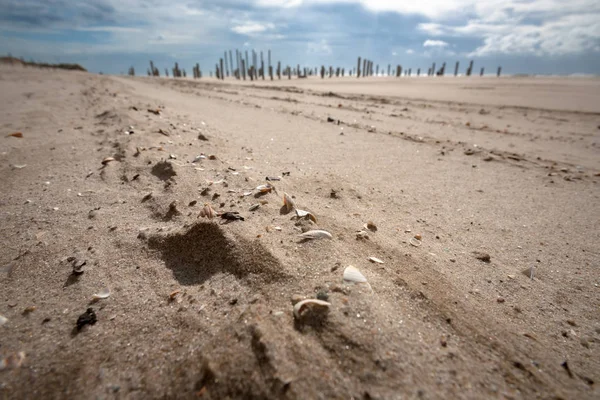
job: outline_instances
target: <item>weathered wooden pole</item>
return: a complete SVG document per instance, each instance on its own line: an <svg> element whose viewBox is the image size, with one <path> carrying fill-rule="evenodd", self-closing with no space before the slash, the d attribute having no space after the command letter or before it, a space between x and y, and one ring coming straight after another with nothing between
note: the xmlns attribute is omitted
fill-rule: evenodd
<svg viewBox="0 0 600 400"><path fill-rule="evenodd" d="M215 75L217 79L220 79L220 73L219 66L218 64L214 65L216 66L215 71Z"/></svg>
<svg viewBox="0 0 600 400"><path fill-rule="evenodd" d="M278 61L277 68L277 75L279 80L281 80L281 65L280 61Z"/></svg>
<svg viewBox="0 0 600 400"><path fill-rule="evenodd" d="M363 61L363 75L365 78L368 74L367 65L367 61L365 58Z"/></svg>
<svg viewBox="0 0 600 400"><path fill-rule="evenodd" d="M325 73L325 68L322 64L321 68L320 73L322 79L324 79Z"/></svg>
<svg viewBox="0 0 600 400"><path fill-rule="evenodd" d="M260 54L261 65L260 70L260 74L263 80L265 79L264 61L263 55L263 51L261 51Z"/></svg>
<svg viewBox="0 0 600 400"><path fill-rule="evenodd" d="M273 69L271 63L271 51L269 48L268 53L268 71L270 79L271 80L273 80Z"/></svg>
<svg viewBox="0 0 600 400"><path fill-rule="evenodd" d="M224 80L224 75L226 75L222 72L224 71L223 68L223 60L221 57L220 62L220 76L221 80Z"/></svg>
<svg viewBox="0 0 600 400"><path fill-rule="evenodd" d="M246 79L246 67L245 62L242 58L241 61L241 71L244 82Z"/></svg>
<svg viewBox="0 0 600 400"><path fill-rule="evenodd" d="M224 58L225 62L224 60L225 68L225 74L228 78L229 76L229 71L227 61L227 51L225 51L224 54Z"/></svg>
<svg viewBox="0 0 600 400"><path fill-rule="evenodd" d="M480 74L480 76L483 76L484 74L484 67L481 67Z"/></svg>
<svg viewBox="0 0 600 400"><path fill-rule="evenodd" d="M246 71L247 72L250 65L249 62L248 56L248 52L246 49L245 54L245 63L244 63Z"/></svg>
<svg viewBox="0 0 600 400"><path fill-rule="evenodd" d="M443 62L443 64L440 72L442 73L439 75L444 76L445 74L445 72L446 62Z"/></svg>
<svg viewBox="0 0 600 400"><path fill-rule="evenodd" d="M417 70L417 76L420 76L420 72L421 70L419 67Z"/></svg>
<svg viewBox="0 0 600 400"><path fill-rule="evenodd" d="M231 76L235 76L233 64L232 52L233 51L229 50L229 58L230 64Z"/></svg>
<svg viewBox="0 0 600 400"><path fill-rule="evenodd" d="M357 70L356 68L357 74L357 78L360 78L361 74L361 68L360 70L361 62L361 57L358 57Z"/></svg>
<svg viewBox="0 0 600 400"><path fill-rule="evenodd" d="M473 60L471 60L468 68L467 69L466 75L469 76L471 76L473 65Z"/></svg>
<svg viewBox="0 0 600 400"><path fill-rule="evenodd" d="M343 68L342 67L341 72L342 77L345 77L345 68Z"/></svg>
<svg viewBox="0 0 600 400"><path fill-rule="evenodd" d="M387 76L390 76L391 69L391 65L389 63L388 65L387 72Z"/></svg>
<svg viewBox="0 0 600 400"><path fill-rule="evenodd" d="M291 80L292 73L292 69L289 65L287 68L288 74L288 80Z"/></svg>
<svg viewBox="0 0 600 400"><path fill-rule="evenodd" d="M241 76L240 71L241 73L240 64L240 56L239 51L240 50L236 49L236 69L237 73L236 76L238 80L241 79Z"/></svg>
<svg viewBox="0 0 600 400"><path fill-rule="evenodd" d="M497 77L500 77L501 73L501 71L502 67L500 65L497 70Z"/></svg>
<svg viewBox="0 0 600 400"><path fill-rule="evenodd" d="M459 61L457 61L455 65L454 77L455 76L457 76L459 67Z"/></svg>
<svg viewBox="0 0 600 400"><path fill-rule="evenodd" d="M432 75L434 76L436 75L436 71L435 66L435 64L436 66L435 61L432 66L431 72L432 70Z"/></svg>
<svg viewBox="0 0 600 400"><path fill-rule="evenodd" d="M401 68L400 65L397 65L396 72L396 77L400 77L401 72Z"/></svg>
<svg viewBox="0 0 600 400"><path fill-rule="evenodd" d="M431 74L431 68L428 68L428 71L427 76L430 76Z"/></svg>

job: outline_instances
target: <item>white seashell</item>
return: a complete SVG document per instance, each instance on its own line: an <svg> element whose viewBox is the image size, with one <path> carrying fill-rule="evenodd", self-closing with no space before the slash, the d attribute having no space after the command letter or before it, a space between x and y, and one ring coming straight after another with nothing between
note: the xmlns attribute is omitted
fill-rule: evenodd
<svg viewBox="0 0 600 400"><path fill-rule="evenodd" d="M348 282L359 283L366 283L367 281L366 277L356 268L353 266L348 266L344 271L343 276L343 280Z"/></svg>
<svg viewBox="0 0 600 400"><path fill-rule="evenodd" d="M195 157L192 161L192 163L196 163L207 158L206 157L205 155L199 155Z"/></svg>
<svg viewBox="0 0 600 400"><path fill-rule="evenodd" d="M272 191L273 187L272 185L268 184L262 184L264 185L260 185L254 189L262 193L267 193Z"/></svg>
<svg viewBox="0 0 600 400"><path fill-rule="evenodd" d="M383 264L385 262L383 261L382 260L375 257L368 257L368 260L375 263Z"/></svg>
<svg viewBox="0 0 600 400"><path fill-rule="evenodd" d="M304 313L311 311L317 312L328 313L331 303L324 301L316 299L307 299L296 303L293 309L294 317L300 319Z"/></svg>
<svg viewBox="0 0 600 400"><path fill-rule="evenodd" d="M283 203L286 208L287 213L288 212L290 212L295 208L295 204L291 197L286 193L284 191L283 198Z"/></svg>
<svg viewBox="0 0 600 400"><path fill-rule="evenodd" d="M2 315L0 315L0 326L2 326L8 322L8 318L7 318Z"/></svg>
<svg viewBox="0 0 600 400"><path fill-rule="evenodd" d="M93 300L105 299L109 297L111 293L110 289L106 288L103 288L101 291L96 294L95 293L92 297L92 301Z"/></svg>
<svg viewBox="0 0 600 400"><path fill-rule="evenodd" d="M303 218L307 217L311 219L312 221L316 223L317 221L315 215L310 212L304 210L296 209L296 214L298 218Z"/></svg>
<svg viewBox="0 0 600 400"><path fill-rule="evenodd" d="M332 239L332 235L328 232L323 230L311 230L299 235L301 238L308 239L321 239L325 238Z"/></svg>
<svg viewBox="0 0 600 400"><path fill-rule="evenodd" d="M202 217L209 218L207 219L212 219L216 217L217 215L215 211L210 205L209 203L205 203L203 208L200 212L199 216Z"/></svg>

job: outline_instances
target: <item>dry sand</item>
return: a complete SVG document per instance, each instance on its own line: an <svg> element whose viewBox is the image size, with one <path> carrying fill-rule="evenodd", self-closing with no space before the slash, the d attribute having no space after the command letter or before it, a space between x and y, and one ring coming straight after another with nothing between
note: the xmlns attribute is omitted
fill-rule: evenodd
<svg viewBox="0 0 600 400"><path fill-rule="evenodd" d="M0 229L0 314L8 319L0 328L0 356L10 358L0 374L0 398L303 398L375 399L496 398L591 399L600 397L600 247L600 84L592 79L471 78L335 80L318 79L249 83L114 77L83 73L4 67L0 69ZM331 302L328 314L307 314L295 320L291 301L318 296ZM237 211L246 219L225 224L197 217L206 201L218 211ZM318 223L295 220L281 208L284 191L293 196L297 207L314 213ZM341 276L349 264L360 269L371 286L344 283ZM263 183L266 176L283 176L271 194L242 196ZM333 240L300 241L300 232L319 228L332 233ZM77 331L76 320L91 306L98 321ZM373 221L378 229L360 241L355 236L367 221ZM91 304L92 294L109 287L111 296ZM84 261L84 274L72 275L73 263ZM217 157L190 163L200 153ZM489 263L476 258L480 252L489 254ZM521 271L535 266L534 279ZM383 265L367 261L371 255L383 260ZM18 130L24 138L5 136ZM251 204L266 203L250 213ZM102 166L104 157L116 159Z"/></svg>

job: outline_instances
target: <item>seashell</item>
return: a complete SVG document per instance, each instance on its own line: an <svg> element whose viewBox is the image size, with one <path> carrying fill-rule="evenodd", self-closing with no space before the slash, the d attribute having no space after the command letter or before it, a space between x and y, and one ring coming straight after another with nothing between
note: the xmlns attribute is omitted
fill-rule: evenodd
<svg viewBox="0 0 600 400"><path fill-rule="evenodd" d="M260 185L254 189L262 193L269 193L273 190L273 186L269 184L262 184L264 185Z"/></svg>
<svg viewBox="0 0 600 400"><path fill-rule="evenodd" d="M204 159L206 159L206 156L202 154L201 155L197 155L192 161L192 163L196 163Z"/></svg>
<svg viewBox="0 0 600 400"><path fill-rule="evenodd" d="M0 315L0 327L7 323L8 322L8 318L7 318L2 315Z"/></svg>
<svg viewBox="0 0 600 400"><path fill-rule="evenodd" d="M368 260L375 263L384 264L384 260L383 262L382 260L375 257L368 257Z"/></svg>
<svg viewBox="0 0 600 400"><path fill-rule="evenodd" d="M11 168L16 169L22 169L28 166L26 165L28 164L17 165L19 164L13 164L15 165L11 165L10 164Z"/></svg>
<svg viewBox="0 0 600 400"><path fill-rule="evenodd" d="M110 161L111 162L116 160L112 157L108 157L104 158L101 162L103 165L107 165Z"/></svg>
<svg viewBox="0 0 600 400"><path fill-rule="evenodd" d="M419 247L422 245L421 241L415 238L411 238L409 242L412 246Z"/></svg>
<svg viewBox="0 0 600 400"><path fill-rule="evenodd" d="M6 137L10 137L23 138L23 136L22 132L16 132L6 135Z"/></svg>
<svg viewBox="0 0 600 400"><path fill-rule="evenodd" d="M356 238L359 239L367 239L369 238L368 233L367 231L362 230L357 232L356 233Z"/></svg>
<svg viewBox="0 0 600 400"><path fill-rule="evenodd" d="M244 192L241 197L244 197L252 195L252 192L250 191L246 192Z"/></svg>
<svg viewBox="0 0 600 400"><path fill-rule="evenodd" d="M371 232L375 232L377 231L377 227L372 221L368 221L363 227L368 230L373 231Z"/></svg>
<svg viewBox="0 0 600 400"><path fill-rule="evenodd" d="M417 234L413 236L415 237L414 238L418 240L422 240L422 236L421 234Z"/></svg>
<svg viewBox="0 0 600 400"><path fill-rule="evenodd" d="M299 235L301 238L306 239L324 239L322 238L332 239L332 235L328 232L323 230L310 230Z"/></svg>
<svg viewBox="0 0 600 400"><path fill-rule="evenodd" d="M294 318L298 319L302 318L306 313L313 313L324 314L328 313L331 303L324 301L316 299L308 299L297 302L293 309Z"/></svg>
<svg viewBox="0 0 600 400"><path fill-rule="evenodd" d="M366 278L358 269L353 266L349 265L351 266L346 267L343 274L343 280L348 282L359 283L367 283L367 279Z"/></svg>
<svg viewBox="0 0 600 400"><path fill-rule="evenodd" d="M250 206L249 211L253 211L257 210L260 206L260 204L256 203L258 204L254 204Z"/></svg>
<svg viewBox="0 0 600 400"><path fill-rule="evenodd" d="M93 301L104 299L108 298L111 294L111 293L110 289L106 288L101 289L98 293L93 295L92 298Z"/></svg>
<svg viewBox="0 0 600 400"><path fill-rule="evenodd" d="M304 210L296 209L296 214L298 218L303 218L307 217L311 219L312 221L316 223L317 221L316 217L310 212Z"/></svg>
<svg viewBox="0 0 600 400"><path fill-rule="evenodd" d="M181 291L180 290L176 290L172 292L169 295L169 301L173 301Z"/></svg>
<svg viewBox="0 0 600 400"><path fill-rule="evenodd" d="M287 213L288 212L290 212L295 208L295 204L291 197L286 193L284 191L283 198L283 204L286 208Z"/></svg>
<svg viewBox="0 0 600 400"><path fill-rule="evenodd" d="M216 217L217 215L216 211L213 209L209 203L205 203L203 208L202 209L199 214L199 217L203 217L205 218L212 219Z"/></svg>

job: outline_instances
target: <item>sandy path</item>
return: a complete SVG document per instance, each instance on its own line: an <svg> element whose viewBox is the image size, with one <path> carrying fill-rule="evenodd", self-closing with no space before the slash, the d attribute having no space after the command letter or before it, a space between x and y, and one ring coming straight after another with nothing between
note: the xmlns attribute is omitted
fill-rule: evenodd
<svg viewBox="0 0 600 400"><path fill-rule="evenodd" d="M8 243L1 254L6 294L0 313L8 318L1 354L24 351L27 357L22 367L0 372L3 393L8 397L36 396L187 397L200 393L207 397L371 398L420 397L433 398L534 397L594 398L600 371L597 359L598 329L599 196L598 115L572 112L569 107L549 113L546 99L532 105L531 88L522 88L528 109L495 105L494 95L481 99L465 94L464 104L446 103L440 94L428 101L388 94L386 84L373 99L374 83L357 84L308 82L272 87L104 77L56 72L44 77L34 70L2 70L3 131L23 130L25 138L2 138L2 229ZM317 226L334 234L334 240L300 243L296 233L316 226L280 214L282 190L295 196L297 205L317 215ZM333 304L325 322L293 321L290 300L294 295L312 297L325 294ZM197 222L198 207L215 195L213 207L239 211L247 220L224 225ZM99 322L77 334L72 328L93 293L106 286L113 290L110 298L94 304ZM289 172L255 213L246 210L260 199L239 195L281 172ZM374 291L341 283L342 271L349 263L362 270ZM594 96L577 81L542 84L537 94L558 91ZM74 281L66 258L78 251L90 268ZM367 240L355 240L355 231L370 219L379 227ZM207 180L227 179L228 186L212 185L208 196L199 195ZM218 160L189 164L198 153L215 154ZM490 264L476 259L473 251L490 253ZM529 266L537 267L534 281L520 272ZM423 235L420 248L408 244L416 233ZM99 170L101 160L109 155L118 159ZM430 93L432 83L425 79L420 93ZM368 263L367 256L381 257L385 264ZM158 117L145 110L164 107ZM22 315L24 308L34 305L36 310ZM182 291L169 302L169 292ZM567 359L571 376L561 364ZM199 131L210 140L197 140ZM135 134L124 135L131 124Z"/></svg>

